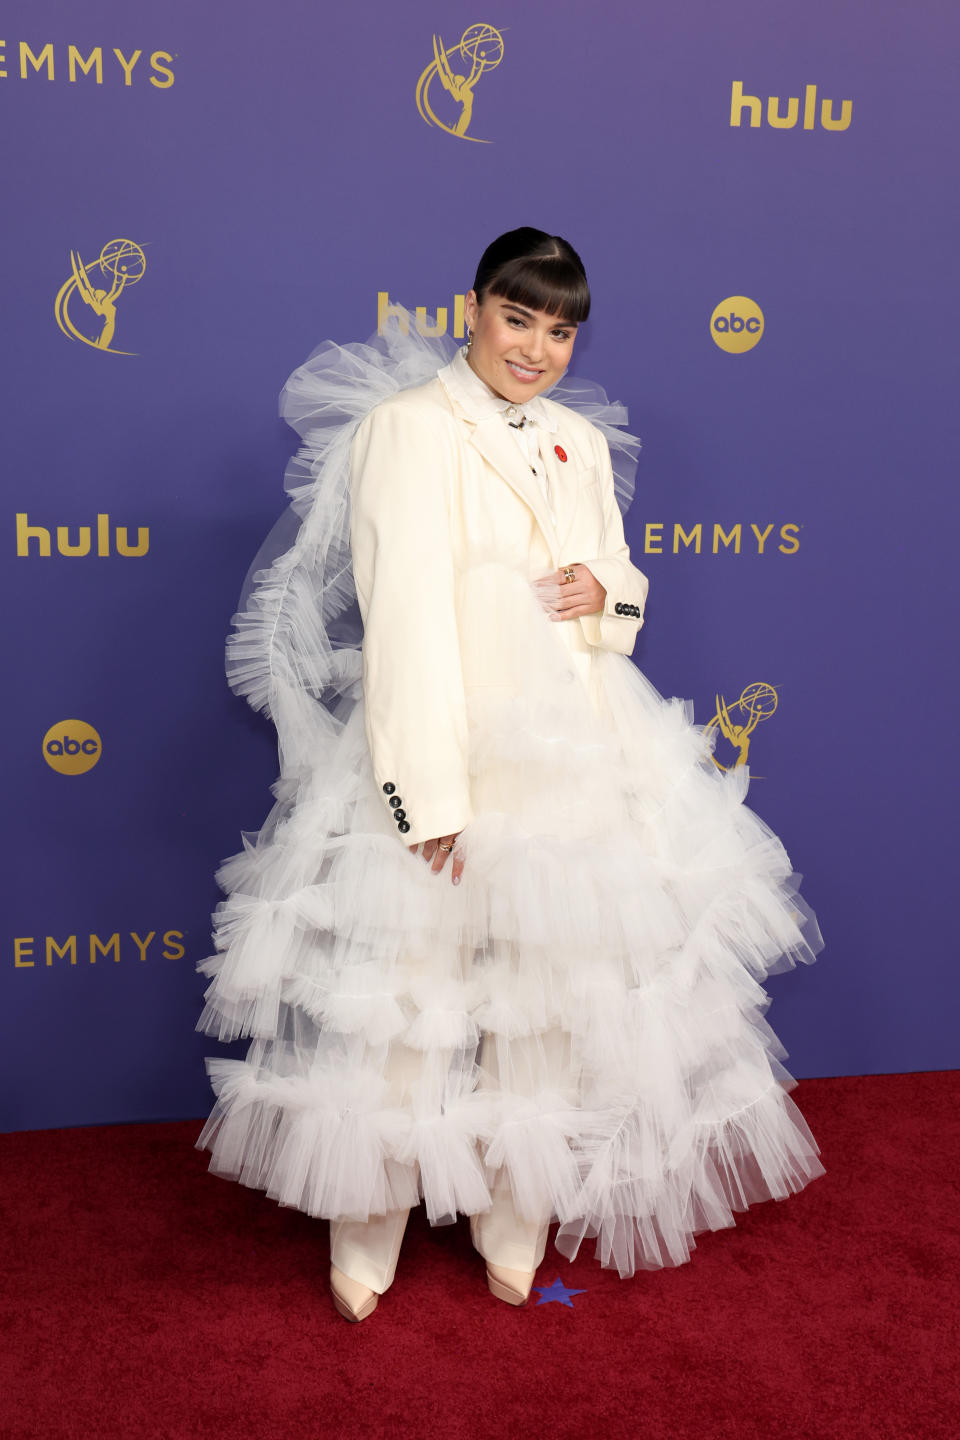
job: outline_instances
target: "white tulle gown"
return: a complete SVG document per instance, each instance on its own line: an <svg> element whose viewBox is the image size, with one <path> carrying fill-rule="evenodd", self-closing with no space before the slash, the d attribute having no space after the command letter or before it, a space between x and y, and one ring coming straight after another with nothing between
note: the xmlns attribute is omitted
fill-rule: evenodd
<svg viewBox="0 0 960 1440"><path fill-rule="evenodd" d="M207 1061L217 1101L198 1143L211 1150L211 1168L317 1217L363 1219L424 1201L431 1224L489 1209L493 1185L509 1184L515 1210L527 1220L557 1219L556 1248L571 1259L588 1236L602 1264L625 1274L688 1261L696 1233L730 1226L749 1203L793 1194L823 1172L817 1144L789 1092L797 1083L780 1062L786 1053L766 1021L765 976L812 959L822 943L780 840L745 804L746 771L720 772L685 703L662 699L625 655L598 652L588 685L571 687L556 665L556 627L535 622L533 605L511 629L518 687L509 705L474 704L469 714L473 807L463 882L456 888L398 842L374 783L364 724L359 620L350 566L348 449L358 423L379 400L434 376L454 346L394 329L366 345L323 345L287 381L281 407L304 441L286 476L292 504L254 563L227 650L230 684L277 724L282 769L268 821L217 874L227 897L215 911L215 954L199 967L210 979L200 1026L223 1039L251 1037L247 1058ZM632 438L614 428L626 415L593 386L565 381L550 394L596 422L610 438L621 505L629 499ZM511 801L510 768L524 781Z"/></svg>

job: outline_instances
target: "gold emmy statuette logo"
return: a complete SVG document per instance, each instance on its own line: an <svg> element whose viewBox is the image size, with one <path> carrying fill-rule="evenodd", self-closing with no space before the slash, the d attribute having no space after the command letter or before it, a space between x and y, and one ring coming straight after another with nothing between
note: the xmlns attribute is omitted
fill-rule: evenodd
<svg viewBox="0 0 960 1440"><path fill-rule="evenodd" d="M131 240L118 238L106 242L96 260L84 262L76 251L70 250L71 275L58 292L55 303L55 316L59 327L66 336L98 349L111 353L129 355L137 353L120 350L112 346L116 323L116 302L128 286L138 283L145 273L146 261L143 249ZM82 312L87 333L75 324L71 311L77 312L76 297L88 308ZM100 285L93 284L93 272L99 272Z"/></svg>
<svg viewBox="0 0 960 1440"><path fill-rule="evenodd" d="M65 775L78 775L87 772L97 764L102 751L101 739L97 731L89 723L76 719L68 719L52 725L43 738L42 747L44 759L53 770Z"/></svg>
<svg viewBox="0 0 960 1440"><path fill-rule="evenodd" d="M764 332L764 315L757 303L745 296L731 296L719 303L713 311L710 321L710 333L717 346L728 353L741 354L753 348L760 340Z"/></svg>
<svg viewBox="0 0 960 1440"><path fill-rule="evenodd" d="M422 73L416 86L416 101L418 110L424 120L451 135L488 144L467 133L472 117L474 87L484 73L497 67L503 58L504 46L502 34L489 24L475 24L465 30L458 44L447 50L438 34L433 37L433 60ZM436 77L461 111L453 124L448 124L435 114L431 100L431 86ZM452 60L467 72L463 74L452 64Z"/></svg>
<svg viewBox="0 0 960 1440"><path fill-rule="evenodd" d="M705 733L718 730L729 743L736 755L733 765L724 765L713 755L714 764L725 771L747 765L751 736L761 722L770 719L779 704L775 686L762 682L756 682L747 686L733 705L729 706L721 695L716 695L716 712L705 727ZM731 711L738 712L740 723L734 721Z"/></svg>

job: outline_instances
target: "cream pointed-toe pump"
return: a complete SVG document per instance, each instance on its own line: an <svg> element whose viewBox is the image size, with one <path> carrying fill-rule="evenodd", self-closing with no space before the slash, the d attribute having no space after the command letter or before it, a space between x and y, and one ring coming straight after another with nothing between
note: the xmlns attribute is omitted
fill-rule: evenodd
<svg viewBox="0 0 960 1440"><path fill-rule="evenodd" d="M492 1294L498 1299L515 1306L522 1306L527 1303L536 1272L526 1272L488 1263L486 1267L488 1286Z"/></svg>
<svg viewBox="0 0 960 1440"><path fill-rule="evenodd" d="M379 1300L379 1295L367 1287L353 1280L334 1266L330 1268L330 1290L334 1305L338 1313L345 1319L352 1322L364 1321L376 1308Z"/></svg>

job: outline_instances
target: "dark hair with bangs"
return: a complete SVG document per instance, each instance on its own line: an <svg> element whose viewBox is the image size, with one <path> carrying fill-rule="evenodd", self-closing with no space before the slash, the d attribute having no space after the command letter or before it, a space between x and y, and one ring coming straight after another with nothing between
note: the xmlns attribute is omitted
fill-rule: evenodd
<svg viewBox="0 0 960 1440"><path fill-rule="evenodd" d="M584 267L578 255L566 240L531 227L520 227L498 237L485 249L478 266L473 288L481 305L487 294L492 294L527 308L557 315L571 324L579 324L587 319L590 309L590 294Z"/></svg>

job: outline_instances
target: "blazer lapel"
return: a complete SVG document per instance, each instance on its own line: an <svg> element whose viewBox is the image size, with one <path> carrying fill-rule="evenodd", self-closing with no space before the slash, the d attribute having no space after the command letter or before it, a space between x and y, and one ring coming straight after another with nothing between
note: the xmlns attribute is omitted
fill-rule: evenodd
<svg viewBox="0 0 960 1440"><path fill-rule="evenodd" d="M584 471L588 467L574 441L563 433L563 425L548 438L542 449L542 456L554 500L554 507L557 518L556 534L557 544L557 556L562 555L575 527L582 498ZM556 449L558 445L567 459L561 462Z"/></svg>
<svg viewBox="0 0 960 1440"><path fill-rule="evenodd" d="M533 512L547 541L555 565L559 542L540 483L527 464L519 448L499 414L493 414L476 422L469 440L483 457L502 477L529 507Z"/></svg>

